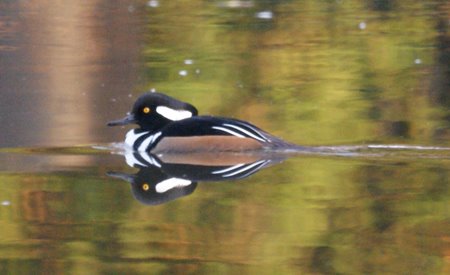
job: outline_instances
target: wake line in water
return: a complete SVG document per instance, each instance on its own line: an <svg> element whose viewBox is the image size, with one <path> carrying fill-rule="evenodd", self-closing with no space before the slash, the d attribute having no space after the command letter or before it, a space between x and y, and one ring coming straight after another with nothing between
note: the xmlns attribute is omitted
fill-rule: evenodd
<svg viewBox="0 0 450 275"><path fill-rule="evenodd" d="M349 151L353 151L373 149L394 150L402 150L433 151L450 151L450 147L428 146L416 145L386 144L368 144L364 145L347 145L325 146L321 146L301 147L298 150L296 149L292 151L311 151L308 149L312 149L312 151L322 150ZM95 149L104 150L112 149L130 150L124 143L111 143L106 146L95 145L91 147Z"/></svg>
<svg viewBox="0 0 450 275"><path fill-rule="evenodd" d="M399 145L397 144L391 145L370 144L365 146L359 146L363 148L366 147L369 149L385 149L390 150L388 149L399 150L397 149L404 150L433 150L450 151L450 148L444 147L429 146L411 145Z"/></svg>
<svg viewBox="0 0 450 275"><path fill-rule="evenodd" d="M211 154L260 155L261 157L282 156L293 156L298 155L311 156L365 158L411 159L415 158L426 159L441 159L446 160L450 159L450 147L414 145L390 144L366 144L364 145L347 145L299 147L285 150L265 151L229 152L203 152L206 154ZM109 153L122 155L131 150L122 143L108 143L110 144L87 145L64 147L34 147L28 148L24 147L20 148L0 148L0 153L40 154L65 155L79 155L102 154ZM201 156L202 152L192 152ZM173 152L171 154L178 154Z"/></svg>
<svg viewBox="0 0 450 275"><path fill-rule="evenodd" d="M401 159L411 159L415 158L424 159L450 159L450 147L431 146L413 145L389 144L368 144L364 145L348 145L326 146L307 147L303 149L286 151L286 153L295 154L302 154L328 156L348 157L365 158L378 158Z"/></svg>
<svg viewBox="0 0 450 275"><path fill-rule="evenodd" d="M393 145L385 144L369 144L365 145L350 145L328 146L324 146L312 147L312 148L328 150L338 150L338 151L342 150L351 151L368 150L372 149L391 150L399 150L422 151L450 151L450 147L428 146L415 145L411 145L391 144Z"/></svg>
<svg viewBox="0 0 450 275"><path fill-rule="evenodd" d="M207 155L215 154L218 158L223 155L257 155L263 158L282 158L299 156L340 157L352 158L402 160L425 159L439 159L446 160L450 159L450 147L429 146L415 145L387 144L367 144L365 145L346 145L326 146L296 147L290 149L286 149L261 151L227 152L218 152L218 151L178 153L174 152L158 154L156 155L174 155L193 154L201 156L202 154ZM100 150L107 150L114 154L124 155L133 151L122 143L112 143L105 146L94 146L93 148Z"/></svg>

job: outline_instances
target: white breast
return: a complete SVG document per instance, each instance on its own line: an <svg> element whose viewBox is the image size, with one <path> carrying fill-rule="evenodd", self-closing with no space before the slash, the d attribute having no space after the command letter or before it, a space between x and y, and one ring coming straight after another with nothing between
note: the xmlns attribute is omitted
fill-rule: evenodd
<svg viewBox="0 0 450 275"><path fill-rule="evenodd" d="M129 149L133 149L133 146L137 139L142 136L146 134L148 132L137 133L136 135L135 130L136 129L134 129L127 132L125 140L125 144L128 148Z"/></svg>

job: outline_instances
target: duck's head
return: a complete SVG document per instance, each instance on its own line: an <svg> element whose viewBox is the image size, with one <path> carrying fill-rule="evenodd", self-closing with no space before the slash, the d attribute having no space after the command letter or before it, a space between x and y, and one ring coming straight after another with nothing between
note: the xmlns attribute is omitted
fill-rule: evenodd
<svg viewBox="0 0 450 275"><path fill-rule="evenodd" d="M146 93L139 97L135 103L132 109L125 118L118 120L109 122L107 125L112 126L124 125L134 123L139 125L143 130L150 131L154 131L159 129L171 122L188 118L197 115L198 113L197 109L190 104L178 100L163 94L157 93Z"/></svg>

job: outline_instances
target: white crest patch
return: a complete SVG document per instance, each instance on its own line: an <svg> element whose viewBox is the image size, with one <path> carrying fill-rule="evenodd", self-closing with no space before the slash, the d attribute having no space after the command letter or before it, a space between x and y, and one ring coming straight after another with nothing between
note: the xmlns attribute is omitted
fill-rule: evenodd
<svg viewBox="0 0 450 275"><path fill-rule="evenodd" d="M192 112L185 110L177 110L170 108L166 106L159 106L156 108L156 112L168 119L174 121L176 121L191 117L192 117Z"/></svg>
<svg viewBox="0 0 450 275"><path fill-rule="evenodd" d="M187 186L191 184L192 182L188 180L179 178L170 178L158 183L155 187L155 190L159 193L163 193L169 190L174 188Z"/></svg>

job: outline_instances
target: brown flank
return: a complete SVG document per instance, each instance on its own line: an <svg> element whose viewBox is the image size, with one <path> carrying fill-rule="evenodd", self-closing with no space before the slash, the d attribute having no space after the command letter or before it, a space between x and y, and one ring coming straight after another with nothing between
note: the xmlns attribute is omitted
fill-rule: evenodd
<svg viewBox="0 0 450 275"><path fill-rule="evenodd" d="M204 152L240 152L260 150L264 147L260 142L250 138L242 138L231 136L193 136L191 137L164 137L151 151L151 153L169 153Z"/></svg>

